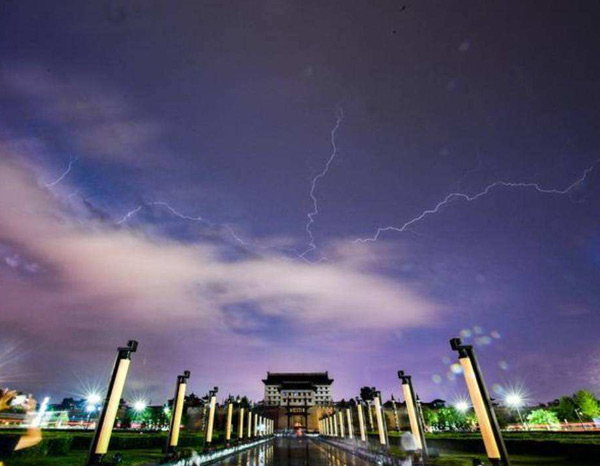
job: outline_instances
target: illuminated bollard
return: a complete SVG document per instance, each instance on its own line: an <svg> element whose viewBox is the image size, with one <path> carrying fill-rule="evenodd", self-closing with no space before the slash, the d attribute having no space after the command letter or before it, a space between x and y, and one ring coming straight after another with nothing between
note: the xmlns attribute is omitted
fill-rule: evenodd
<svg viewBox="0 0 600 466"><path fill-rule="evenodd" d="M338 437L338 428L337 417L335 413L332 413L333 432L333 436L336 437Z"/></svg>
<svg viewBox="0 0 600 466"><path fill-rule="evenodd" d="M343 411L339 411L338 414L340 430L340 437L343 438L345 437L345 427Z"/></svg>
<svg viewBox="0 0 600 466"><path fill-rule="evenodd" d="M367 438L366 437L365 425L363 413L363 407L361 402L358 402L357 407L359 425L359 429L360 437L361 441L366 442Z"/></svg>
<svg viewBox="0 0 600 466"><path fill-rule="evenodd" d="M240 408L239 418L238 433L238 439L243 439L243 433L244 413L244 407Z"/></svg>
<svg viewBox="0 0 600 466"><path fill-rule="evenodd" d="M326 419L327 427L327 435L329 436L333 436L333 428L332 424L331 415L328 415Z"/></svg>
<svg viewBox="0 0 600 466"><path fill-rule="evenodd" d="M164 452L170 454L174 453L178 444L180 431L181 421L185 399L185 393L188 380L190 376L190 371L184 371L183 375L178 375L173 404L172 414L167 442Z"/></svg>
<svg viewBox="0 0 600 466"><path fill-rule="evenodd" d="M96 465L101 464L103 456L106 454L114 425L122 394L131 360L131 354L137 350L138 345L137 341L131 340L126 347L119 347L115 363L105 399L88 455L87 465Z"/></svg>
<svg viewBox="0 0 600 466"><path fill-rule="evenodd" d="M374 429L374 424L372 412L372 408L368 401L367 400L366 406L367 412L368 410L368 415L369 427L372 432Z"/></svg>
<svg viewBox="0 0 600 466"><path fill-rule="evenodd" d="M254 416L253 437L257 437L258 431L258 416L255 412Z"/></svg>
<svg viewBox="0 0 600 466"><path fill-rule="evenodd" d="M401 381L403 393L405 400L412 434L415 440L417 450L421 451L424 457L427 458L428 452L425 438L425 434L423 420L412 384L411 376L405 375L404 371L398 371L398 376Z"/></svg>
<svg viewBox="0 0 600 466"><path fill-rule="evenodd" d="M459 361L462 367L466 383L473 406L475 411L488 458L493 465L510 465L507 451L503 439L484 380L482 375L472 345L463 345L460 338L454 338L450 340L451 348L459 353Z"/></svg>
<svg viewBox="0 0 600 466"><path fill-rule="evenodd" d="M354 438L353 427L352 417L351 410L350 408L347 408L346 411L348 430L348 436L351 440L352 439Z"/></svg>
<svg viewBox="0 0 600 466"><path fill-rule="evenodd" d="M228 404L226 422L226 437L225 439L227 443L229 443L231 439L232 427L233 407L233 403L230 399L230 401Z"/></svg>
<svg viewBox="0 0 600 466"><path fill-rule="evenodd" d="M249 409L248 414L247 433L247 438L252 438L252 421L253 413Z"/></svg>
<svg viewBox="0 0 600 466"><path fill-rule="evenodd" d="M212 441L213 436L214 424L215 413L216 407L216 399L217 401L216 395L218 391L218 387L214 387L214 389L209 392L211 396L210 398L209 411L208 428L207 426L206 442L210 445Z"/></svg>
<svg viewBox="0 0 600 466"><path fill-rule="evenodd" d="M380 444L385 445L387 444L382 415L382 411L381 406L380 397L378 394L374 399L374 403L375 413Z"/></svg>

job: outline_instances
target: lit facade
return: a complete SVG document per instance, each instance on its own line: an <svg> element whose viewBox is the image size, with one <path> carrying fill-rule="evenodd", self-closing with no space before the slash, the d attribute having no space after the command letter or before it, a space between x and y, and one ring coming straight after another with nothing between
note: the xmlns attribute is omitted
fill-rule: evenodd
<svg viewBox="0 0 600 466"><path fill-rule="evenodd" d="M264 397L264 402L265 406L297 407L308 407L318 405L332 405L331 386L334 380L328 377L328 372L308 373L274 373L268 372L266 379L262 379L265 386Z"/></svg>

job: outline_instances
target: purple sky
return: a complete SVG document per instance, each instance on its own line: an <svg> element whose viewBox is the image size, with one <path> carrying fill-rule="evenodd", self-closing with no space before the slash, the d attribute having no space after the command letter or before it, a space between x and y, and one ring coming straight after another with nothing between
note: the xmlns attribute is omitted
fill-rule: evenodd
<svg viewBox="0 0 600 466"><path fill-rule="evenodd" d="M106 380L117 348L129 339L139 339L126 394L163 403L180 371L192 370L191 389L200 393L217 384L223 392L261 397L265 371L328 370L334 379L335 398L355 396L366 383L398 396L397 369L412 373L420 397L453 399L467 393L460 375L453 374L449 338L461 335L476 346L487 381L497 396L507 387L523 386L532 400L548 400L586 386L597 392L600 385L600 163L600 64L598 57L600 6L595 2L501 2L460 1L378 2L260 1L256 2L32 2L25 0L0 5L0 384L55 397L81 394Z"/></svg>

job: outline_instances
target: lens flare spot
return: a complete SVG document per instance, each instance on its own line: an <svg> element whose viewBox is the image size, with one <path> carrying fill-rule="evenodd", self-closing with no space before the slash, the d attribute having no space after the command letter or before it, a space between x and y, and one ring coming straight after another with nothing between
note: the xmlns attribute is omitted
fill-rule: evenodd
<svg viewBox="0 0 600 466"><path fill-rule="evenodd" d="M476 345L483 346L485 346L491 344L492 340L489 336L480 336L482 337L477 337L475 340Z"/></svg>
<svg viewBox="0 0 600 466"><path fill-rule="evenodd" d="M463 371L462 366L459 364L457 363L453 363L450 368L452 373L455 374L461 374Z"/></svg>

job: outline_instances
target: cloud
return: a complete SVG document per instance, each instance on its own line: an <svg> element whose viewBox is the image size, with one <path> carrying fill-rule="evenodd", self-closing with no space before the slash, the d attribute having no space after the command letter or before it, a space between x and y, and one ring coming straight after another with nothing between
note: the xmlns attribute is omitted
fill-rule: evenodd
<svg viewBox="0 0 600 466"><path fill-rule="evenodd" d="M328 325L338 328L361 328L378 329L427 325L433 315L433 307L408 286L369 270L371 264L380 260L375 249L364 248L352 251L337 247L335 262L311 264L272 254L260 255L243 254L233 259L223 254L222 246L211 242L185 242L147 233L141 228L120 228L106 221L72 208L57 194L41 187L31 171L4 154L0 163L0 241L11 248L4 260L18 257L25 263L36 263L35 273L11 278L13 288L5 309L16 321L26 306L43 299L45 312L53 312L53 318L68 317L76 308L118 319L139 321L141 325L192 325L196 328L217 328L223 331L230 331L228 308L241 305L248 306L257 318L281 320L302 326ZM15 290L29 289L27 298L21 299ZM1 275L14 274L14 269L7 267Z"/></svg>
<svg viewBox="0 0 600 466"><path fill-rule="evenodd" d="M121 95L108 87L93 80L80 76L76 78L59 78L46 71L43 67L34 65L22 66L5 66L0 71L0 81L6 89L18 96L25 98L37 116L54 127L67 133L81 155L129 163L140 159L140 155L147 156L150 148L155 145L161 133L161 127L157 123L142 117L129 105Z"/></svg>

